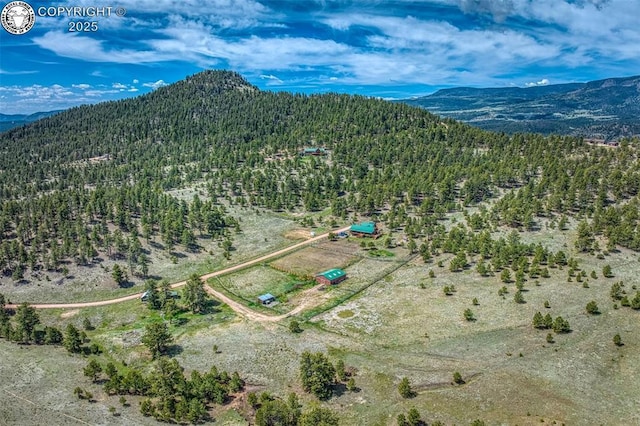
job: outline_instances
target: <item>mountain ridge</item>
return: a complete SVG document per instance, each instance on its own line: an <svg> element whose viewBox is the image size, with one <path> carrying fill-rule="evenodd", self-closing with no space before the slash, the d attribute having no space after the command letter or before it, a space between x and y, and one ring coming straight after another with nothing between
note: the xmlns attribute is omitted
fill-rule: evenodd
<svg viewBox="0 0 640 426"><path fill-rule="evenodd" d="M613 139L640 134L640 75L630 77L610 78L583 83L572 83L531 87L487 88L461 87L442 89L430 95L401 101L410 105L422 107L433 113L465 122L484 129L509 133L530 132L548 134L555 133L605 139Z"/></svg>
<svg viewBox="0 0 640 426"><path fill-rule="evenodd" d="M4 114L0 113L0 132L6 131L19 126L33 122L56 114L64 110L53 110L51 111L42 111L30 114Z"/></svg>

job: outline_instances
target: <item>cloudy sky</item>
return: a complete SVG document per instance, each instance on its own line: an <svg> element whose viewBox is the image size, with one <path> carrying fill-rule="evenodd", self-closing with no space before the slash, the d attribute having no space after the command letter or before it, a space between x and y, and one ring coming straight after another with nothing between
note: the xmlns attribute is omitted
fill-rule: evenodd
<svg viewBox="0 0 640 426"><path fill-rule="evenodd" d="M71 2L29 2L36 12L36 25L25 35L11 35L0 28L0 113L28 113L66 108L75 105L139 95L207 68L233 69L262 89L310 93L341 92L395 99L429 94L440 88L455 86L494 87L539 85L592 80L640 74L640 0L199 0L78 0ZM111 7L111 17L42 16L56 6ZM69 32L70 25L79 20L97 22L95 32Z"/></svg>

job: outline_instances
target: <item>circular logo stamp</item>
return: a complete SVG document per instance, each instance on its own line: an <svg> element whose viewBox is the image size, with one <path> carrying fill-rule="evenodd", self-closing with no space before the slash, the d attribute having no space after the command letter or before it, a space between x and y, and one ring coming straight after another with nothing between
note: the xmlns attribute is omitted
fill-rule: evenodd
<svg viewBox="0 0 640 426"><path fill-rule="evenodd" d="M35 25L35 13L32 7L28 3L21 1L12 1L3 7L0 17L2 27L8 32L15 35L21 35L27 33Z"/></svg>

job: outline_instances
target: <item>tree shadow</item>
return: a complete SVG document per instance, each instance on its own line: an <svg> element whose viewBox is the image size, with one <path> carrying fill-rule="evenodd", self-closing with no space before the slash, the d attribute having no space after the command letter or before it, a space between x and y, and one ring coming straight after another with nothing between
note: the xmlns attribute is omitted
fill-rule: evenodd
<svg viewBox="0 0 640 426"><path fill-rule="evenodd" d="M217 313L219 310L216 308L222 304L218 301L214 299L207 299L204 304L202 311L201 309L201 314L210 314Z"/></svg>
<svg viewBox="0 0 640 426"><path fill-rule="evenodd" d="M341 383L334 384L333 390L334 396L339 397L345 395L343 394L352 393L357 393L361 392L361 388L360 388L356 386L354 389L350 390L347 387L345 383Z"/></svg>
<svg viewBox="0 0 640 426"><path fill-rule="evenodd" d="M344 383L339 382L339 383L333 385L333 395L337 397L339 397L345 394L346 392L346 387Z"/></svg>
<svg viewBox="0 0 640 426"><path fill-rule="evenodd" d="M152 247L159 250L164 250L165 246L162 244L152 240L147 244Z"/></svg>
<svg viewBox="0 0 640 426"><path fill-rule="evenodd" d="M173 345L168 346L166 351L165 352L166 356L172 357L176 356L182 353L183 352L183 348L182 346L177 344L173 344Z"/></svg>
<svg viewBox="0 0 640 426"><path fill-rule="evenodd" d="M178 318L174 318L171 320L171 324L177 327L182 326L188 323L190 319L182 317L176 317Z"/></svg>
<svg viewBox="0 0 640 426"><path fill-rule="evenodd" d="M135 284L134 282L129 280L130 281L123 282L120 284L119 285L120 288L132 288Z"/></svg>

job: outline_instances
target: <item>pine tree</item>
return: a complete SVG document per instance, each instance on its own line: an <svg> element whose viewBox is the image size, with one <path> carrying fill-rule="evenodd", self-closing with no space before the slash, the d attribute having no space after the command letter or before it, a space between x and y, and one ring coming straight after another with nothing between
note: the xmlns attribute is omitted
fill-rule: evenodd
<svg viewBox="0 0 640 426"><path fill-rule="evenodd" d="M544 319L543 315L542 315L539 311L534 314L533 321L533 327L538 329L542 329L545 328Z"/></svg>
<svg viewBox="0 0 640 426"><path fill-rule="evenodd" d="M416 394L413 390L410 383L409 379L407 377L403 377L400 382L398 386L398 391L400 395L404 398L413 398Z"/></svg>
<svg viewBox="0 0 640 426"><path fill-rule="evenodd" d="M207 300L207 295L204 289L204 284L197 274L193 274L188 278L183 294L183 299L188 309L195 313L202 312L206 307Z"/></svg>
<svg viewBox="0 0 640 426"><path fill-rule="evenodd" d="M83 370L84 375L91 378L94 383L96 382L99 376L102 371L102 366L98 363L96 359L92 358L89 362L88 364Z"/></svg>
<svg viewBox="0 0 640 426"><path fill-rule="evenodd" d="M313 353L306 351L302 353L300 365L300 374L304 390L313 394L320 399L329 399L333 393L333 388L336 373L334 367L329 361L325 355L319 352Z"/></svg>
<svg viewBox="0 0 640 426"><path fill-rule="evenodd" d="M586 306L586 312L593 315L598 314L600 313L596 302L594 301L590 301Z"/></svg>
<svg viewBox="0 0 640 426"><path fill-rule="evenodd" d="M74 353L78 353L81 351L82 341L81 335L78 329L72 324L67 324L66 331L63 342L64 346L69 352Z"/></svg>
<svg viewBox="0 0 640 426"><path fill-rule="evenodd" d="M26 343L32 341L34 337L34 330L36 325L40 323L39 317L35 309L26 303L23 303L17 308L15 318L17 323L17 327L16 331L21 335L21 340Z"/></svg>
<svg viewBox="0 0 640 426"><path fill-rule="evenodd" d="M172 337L165 322L154 322L149 324L145 328L145 332L141 340L143 344L149 348L153 357L156 358L166 352L170 343L172 342Z"/></svg>

